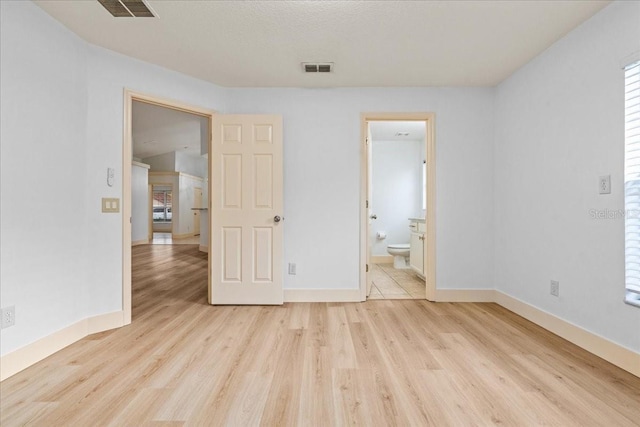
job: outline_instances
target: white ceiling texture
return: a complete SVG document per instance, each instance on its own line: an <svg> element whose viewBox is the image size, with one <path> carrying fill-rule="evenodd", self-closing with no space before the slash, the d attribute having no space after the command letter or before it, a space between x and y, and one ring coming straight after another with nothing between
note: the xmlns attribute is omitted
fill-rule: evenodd
<svg viewBox="0 0 640 427"><path fill-rule="evenodd" d="M571 30L607 5L609 1L554 0L508 1L240 1L146 0L146 4L156 13L156 18L115 18L96 0L41 0L34 2L56 19L90 43L226 87L358 87L429 86L494 86ZM199 156L200 142L196 117L163 108L141 104L134 107L134 156L139 158L179 150ZM375 125L373 132L387 140L413 139L417 130L409 137L395 135L400 129L397 124ZM333 62L333 73L303 73L302 62Z"/></svg>
<svg viewBox="0 0 640 427"><path fill-rule="evenodd" d="M156 12L157 18L114 18L95 0L42 0L35 3L90 43L226 87L379 87L402 86L494 86L610 2L594 0L468 1L188 1L148 0L147 4ZM302 72L301 62L335 62L334 72L306 74Z"/></svg>

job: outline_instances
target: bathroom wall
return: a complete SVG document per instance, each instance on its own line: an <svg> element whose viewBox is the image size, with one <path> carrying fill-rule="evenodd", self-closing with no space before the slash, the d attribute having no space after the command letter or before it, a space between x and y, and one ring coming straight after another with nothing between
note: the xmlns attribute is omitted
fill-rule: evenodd
<svg viewBox="0 0 640 427"><path fill-rule="evenodd" d="M375 256L381 256L388 255L386 248L388 244L401 243L410 243L409 217L422 217L422 171L425 149L424 140L392 141L380 141L372 140L372 198L371 202L372 213L377 214L377 219L371 221L370 232L371 254ZM379 231L386 232L387 238L379 241L376 236Z"/></svg>

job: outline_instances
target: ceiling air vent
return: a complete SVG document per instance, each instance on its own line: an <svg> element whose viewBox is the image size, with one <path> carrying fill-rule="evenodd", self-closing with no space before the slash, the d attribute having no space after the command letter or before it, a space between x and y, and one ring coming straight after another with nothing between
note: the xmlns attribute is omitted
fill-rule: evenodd
<svg viewBox="0 0 640 427"><path fill-rule="evenodd" d="M303 62L302 64L304 73L328 73L333 72L334 64L333 62L311 63L313 62Z"/></svg>
<svg viewBox="0 0 640 427"><path fill-rule="evenodd" d="M101 5L115 17L155 17L154 13L148 5L142 0L97 0Z"/></svg>

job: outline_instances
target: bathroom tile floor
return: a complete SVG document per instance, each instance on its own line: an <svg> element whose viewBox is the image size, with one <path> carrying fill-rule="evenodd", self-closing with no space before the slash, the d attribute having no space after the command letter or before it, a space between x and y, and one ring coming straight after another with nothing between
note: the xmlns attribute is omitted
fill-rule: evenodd
<svg viewBox="0 0 640 427"><path fill-rule="evenodd" d="M394 268L392 263L387 263L383 264L372 264L372 287L369 299L426 299L426 289L424 280L420 279L411 269L402 270Z"/></svg>

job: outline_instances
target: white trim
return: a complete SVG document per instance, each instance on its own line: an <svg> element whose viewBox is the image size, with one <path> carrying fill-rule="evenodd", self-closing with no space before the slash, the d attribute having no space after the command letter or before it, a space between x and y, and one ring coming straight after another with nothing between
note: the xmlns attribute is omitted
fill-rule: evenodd
<svg viewBox="0 0 640 427"><path fill-rule="evenodd" d="M149 239L140 239L142 240L132 241L131 245L133 246L149 244Z"/></svg>
<svg viewBox="0 0 640 427"><path fill-rule="evenodd" d="M136 161L132 161L132 165L140 167L147 169L150 169L150 165Z"/></svg>
<svg viewBox="0 0 640 427"><path fill-rule="evenodd" d="M435 301L440 302L495 302L495 289L437 289L435 292Z"/></svg>
<svg viewBox="0 0 640 427"><path fill-rule="evenodd" d="M625 370L636 376L640 377L640 354L560 318L556 316L513 297L496 290L495 295L495 302L505 308L584 349Z"/></svg>
<svg viewBox="0 0 640 427"><path fill-rule="evenodd" d="M436 292L437 302L493 302L596 355L640 378L640 354L522 301L496 290L488 289L441 289ZM9 377L38 362L69 345L91 334L124 326L124 311L118 311L84 319L50 335L1 357L0 362L0 381ZM360 302L360 289L284 289L284 302Z"/></svg>
<svg viewBox="0 0 640 427"><path fill-rule="evenodd" d="M174 171L151 171L148 173L152 176L174 176L191 178L199 181L204 182L204 178L182 172Z"/></svg>
<svg viewBox="0 0 640 427"><path fill-rule="evenodd" d="M374 264L393 263L394 259L395 258L391 255L374 255L370 256L370 263Z"/></svg>
<svg viewBox="0 0 640 427"><path fill-rule="evenodd" d="M179 176L180 174L180 172L172 171L150 171L149 174L151 176Z"/></svg>
<svg viewBox="0 0 640 427"><path fill-rule="evenodd" d="M370 262L368 250L369 222L369 211L366 207L368 175L368 123L372 121L425 121L425 159L427 166L427 186L426 190L427 210L425 217L426 229L426 236L424 257L426 292L426 300L436 301L436 212L436 185L435 114L426 112L410 113L384 113L366 112L361 114L360 119L361 132L360 181L360 277L359 283L362 301L366 300L367 284L367 277L366 264Z"/></svg>
<svg viewBox="0 0 640 427"><path fill-rule="evenodd" d="M178 172L179 176L184 177L185 177L201 181L203 184L204 182L204 178L202 177L197 176L189 174L182 172Z"/></svg>
<svg viewBox="0 0 640 427"><path fill-rule="evenodd" d="M208 246L200 245L199 246L199 251L202 252L208 253L209 251Z"/></svg>
<svg viewBox="0 0 640 427"><path fill-rule="evenodd" d="M0 358L0 382L44 359L49 356L91 334L120 327L124 325L123 319L124 311L115 311L117 312L108 313L83 319L65 328L5 355Z"/></svg>
<svg viewBox="0 0 640 427"><path fill-rule="evenodd" d="M150 95L124 88L123 95L123 165L133 163L132 150L132 106L134 101L150 104L198 115L206 118L208 122L209 153L211 153L212 122L215 111L194 106L170 99ZM131 215L131 168L123 167L122 178L122 202L121 206L122 212L122 255L122 301L124 325L131 324L132 289L131 284L131 225L130 221ZM209 303L210 301L211 257L209 253L208 262L208 273ZM211 162L208 162L209 177L211 175ZM209 230L211 219L208 214ZM211 202L209 201L209 209L211 209ZM150 177L154 172L149 172Z"/></svg>
<svg viewBox="0 0 640 427"><path fill-rule="evenodd" d="M284 289L284 302L362 302L360 289Z"/></svg>
<svg viewBox="0 0 640 427"><path fill-rule="evenodd" d="M186 233L180 234L172 233L172 239L178 240L188 238L194 237L193 233L191 231L190 233Z"/></svg>

